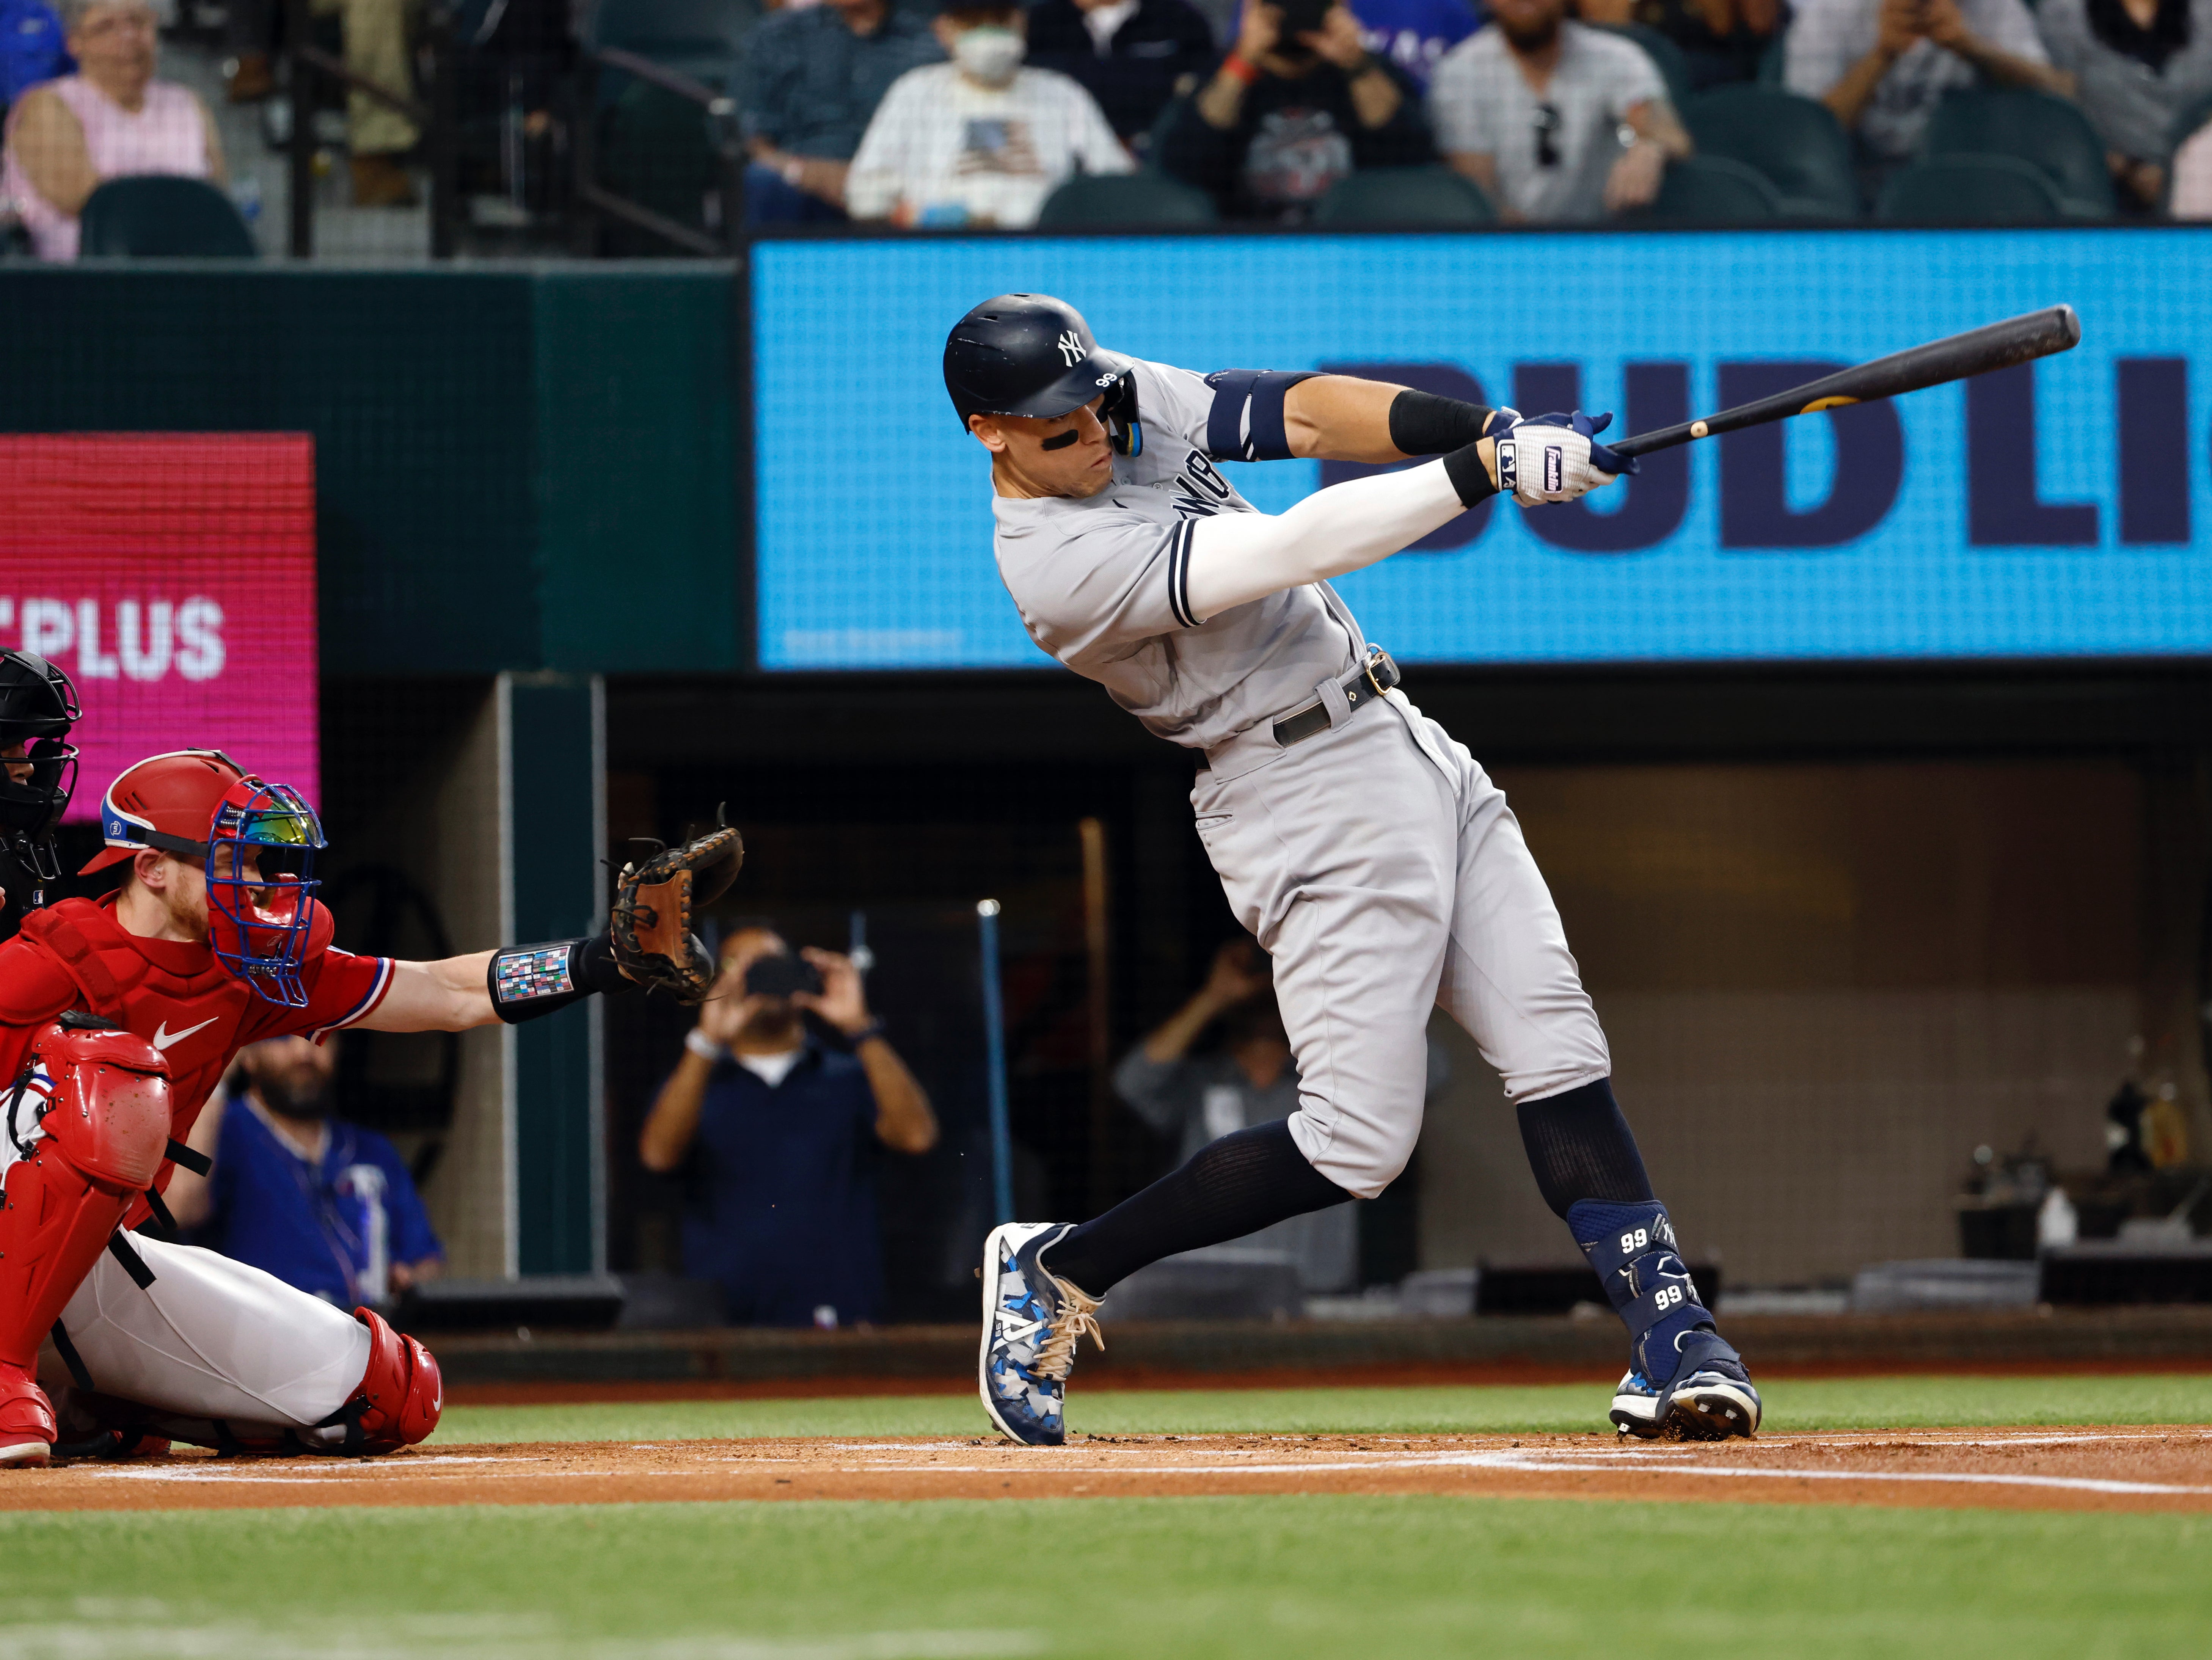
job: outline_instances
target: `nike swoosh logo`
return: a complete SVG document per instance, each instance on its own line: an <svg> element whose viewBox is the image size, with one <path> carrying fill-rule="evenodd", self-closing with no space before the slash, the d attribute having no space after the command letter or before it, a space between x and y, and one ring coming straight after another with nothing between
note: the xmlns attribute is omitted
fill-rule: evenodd
<svg viewBox="0 0 2212 1660"><path fill-rule="evenodd" d="M165 1020L159 1025L150 1041L157 1050L165 1050L179 1042L215 1023L219 1017L210 1018L193 1026L172 1034L167 1032Z"/></svg>

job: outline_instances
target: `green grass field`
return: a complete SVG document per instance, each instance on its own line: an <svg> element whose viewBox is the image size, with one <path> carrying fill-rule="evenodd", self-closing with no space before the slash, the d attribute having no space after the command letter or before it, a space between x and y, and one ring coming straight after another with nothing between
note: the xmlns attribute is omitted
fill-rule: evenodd
<svg viewBox="0 0 2212 1660"><path fill-rule="evenodd" d="M302 1654L337 1660L453 1655L489 1660L938 1660L941 1657L1257 1657L1263 1660L1697 1653L1826 1657L2157 1657L2212 1651L2212 1517L1314 1495L1244 1498L328 1510L0 1516L0 1556L11 1568L0 1660L253 1660ZM1077 1394L1076 1427L1101 1431L1589 1429L1592 1391L1580 1388ZM1772 1427L2212 1420L2212 1377L1899 1378L1777 1384ZM958 1396L452 1411L439 1442L781 1434L975 1434L977 1409Z"/></svg>

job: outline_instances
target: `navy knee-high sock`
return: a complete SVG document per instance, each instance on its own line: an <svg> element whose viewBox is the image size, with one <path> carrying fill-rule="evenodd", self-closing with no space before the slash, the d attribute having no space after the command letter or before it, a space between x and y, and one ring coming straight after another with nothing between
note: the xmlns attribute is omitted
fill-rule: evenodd
<svg viewBox="0 0 2212 1660"><path fill-rule="evenodd" d="M1653 1201L1654 1194L1633 1135L1616 1101L1608 1079L1602 1079L1559 1094L1517 1104L1517 1118L1529 1163L1545 1201L1564 1220L1576 1203L1584 1201L1628 1202Z"/></svg>
<svg viewBox="0 0 2212 1660"><path fill-rule="evenodd" d="M1243 1237L1282 1219L1346 1201L1352 1196L1316 1171L1297 1147L1284 1120L1224 1135L1201 1149L1183 1165L1062 1238L1046 1251L1046 1267L1092 1296L1099 1296L1134 1270L1171 1255Z"/></svg>

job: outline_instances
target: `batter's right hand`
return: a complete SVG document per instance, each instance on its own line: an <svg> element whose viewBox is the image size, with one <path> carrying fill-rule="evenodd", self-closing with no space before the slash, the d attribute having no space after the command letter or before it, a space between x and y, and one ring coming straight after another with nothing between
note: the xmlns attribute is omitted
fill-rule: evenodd
<svg viewBox="0 0 2212 1660"><path fill-rule="evenodd" d="M1495 471L1500 493L1510 493L1524 507L1571 502L1637 469L1635 459L1620 456L1593 441L1613 420L1609 412L1593 418L1577 410L1571 414L1551 414L1515 423L1497 438Z"/></svg>

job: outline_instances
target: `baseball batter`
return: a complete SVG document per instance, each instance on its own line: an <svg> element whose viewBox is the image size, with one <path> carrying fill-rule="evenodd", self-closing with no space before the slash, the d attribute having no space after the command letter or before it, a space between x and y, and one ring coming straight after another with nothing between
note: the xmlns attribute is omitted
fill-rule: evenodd
<svg viewBox="0 0 2212 1660"><path fill-rule="evenodd" d="M998 567L1033 639L1166 739L1203 755L1192 799L1198 830L1236 915L1273 958L1273 981L1301 1078L1300 1107L1286 1120L1216 1140L1176 1171L1092 1221L1002 1225L986 1242L979 1390L994 1424L1025 1444L1061 1443L1065 1383L1103 1294L1139 1267L1345 1200L1377 1195L1405 1167L1422 1124L1427 1014L1440 1004L1469 1031L1513 1098L1536 1183L1598 1274L1630 1335L1631 1360L1609 1414L1623 1433L1711 1438L1756 1432L1761 1403L1739 1358L1699 1302L1610 1085L1608 1049L1548 891L1501 792L1464 747L1406 699L1389 656L1369 642L1328 580L1389 556L1497 492L1531 508L1573 500L1635 466L1593 440L1609 417L1517 416L1352 377L1229 369L1207 376L1100 350L1075 309L1046 295L1010 294L975 307L951 332L944 373L959 419L991 455ZM1438 459L1321 490L1277 517L1256 512L1217 465L1297 457L1382 464Z"/></svg>

